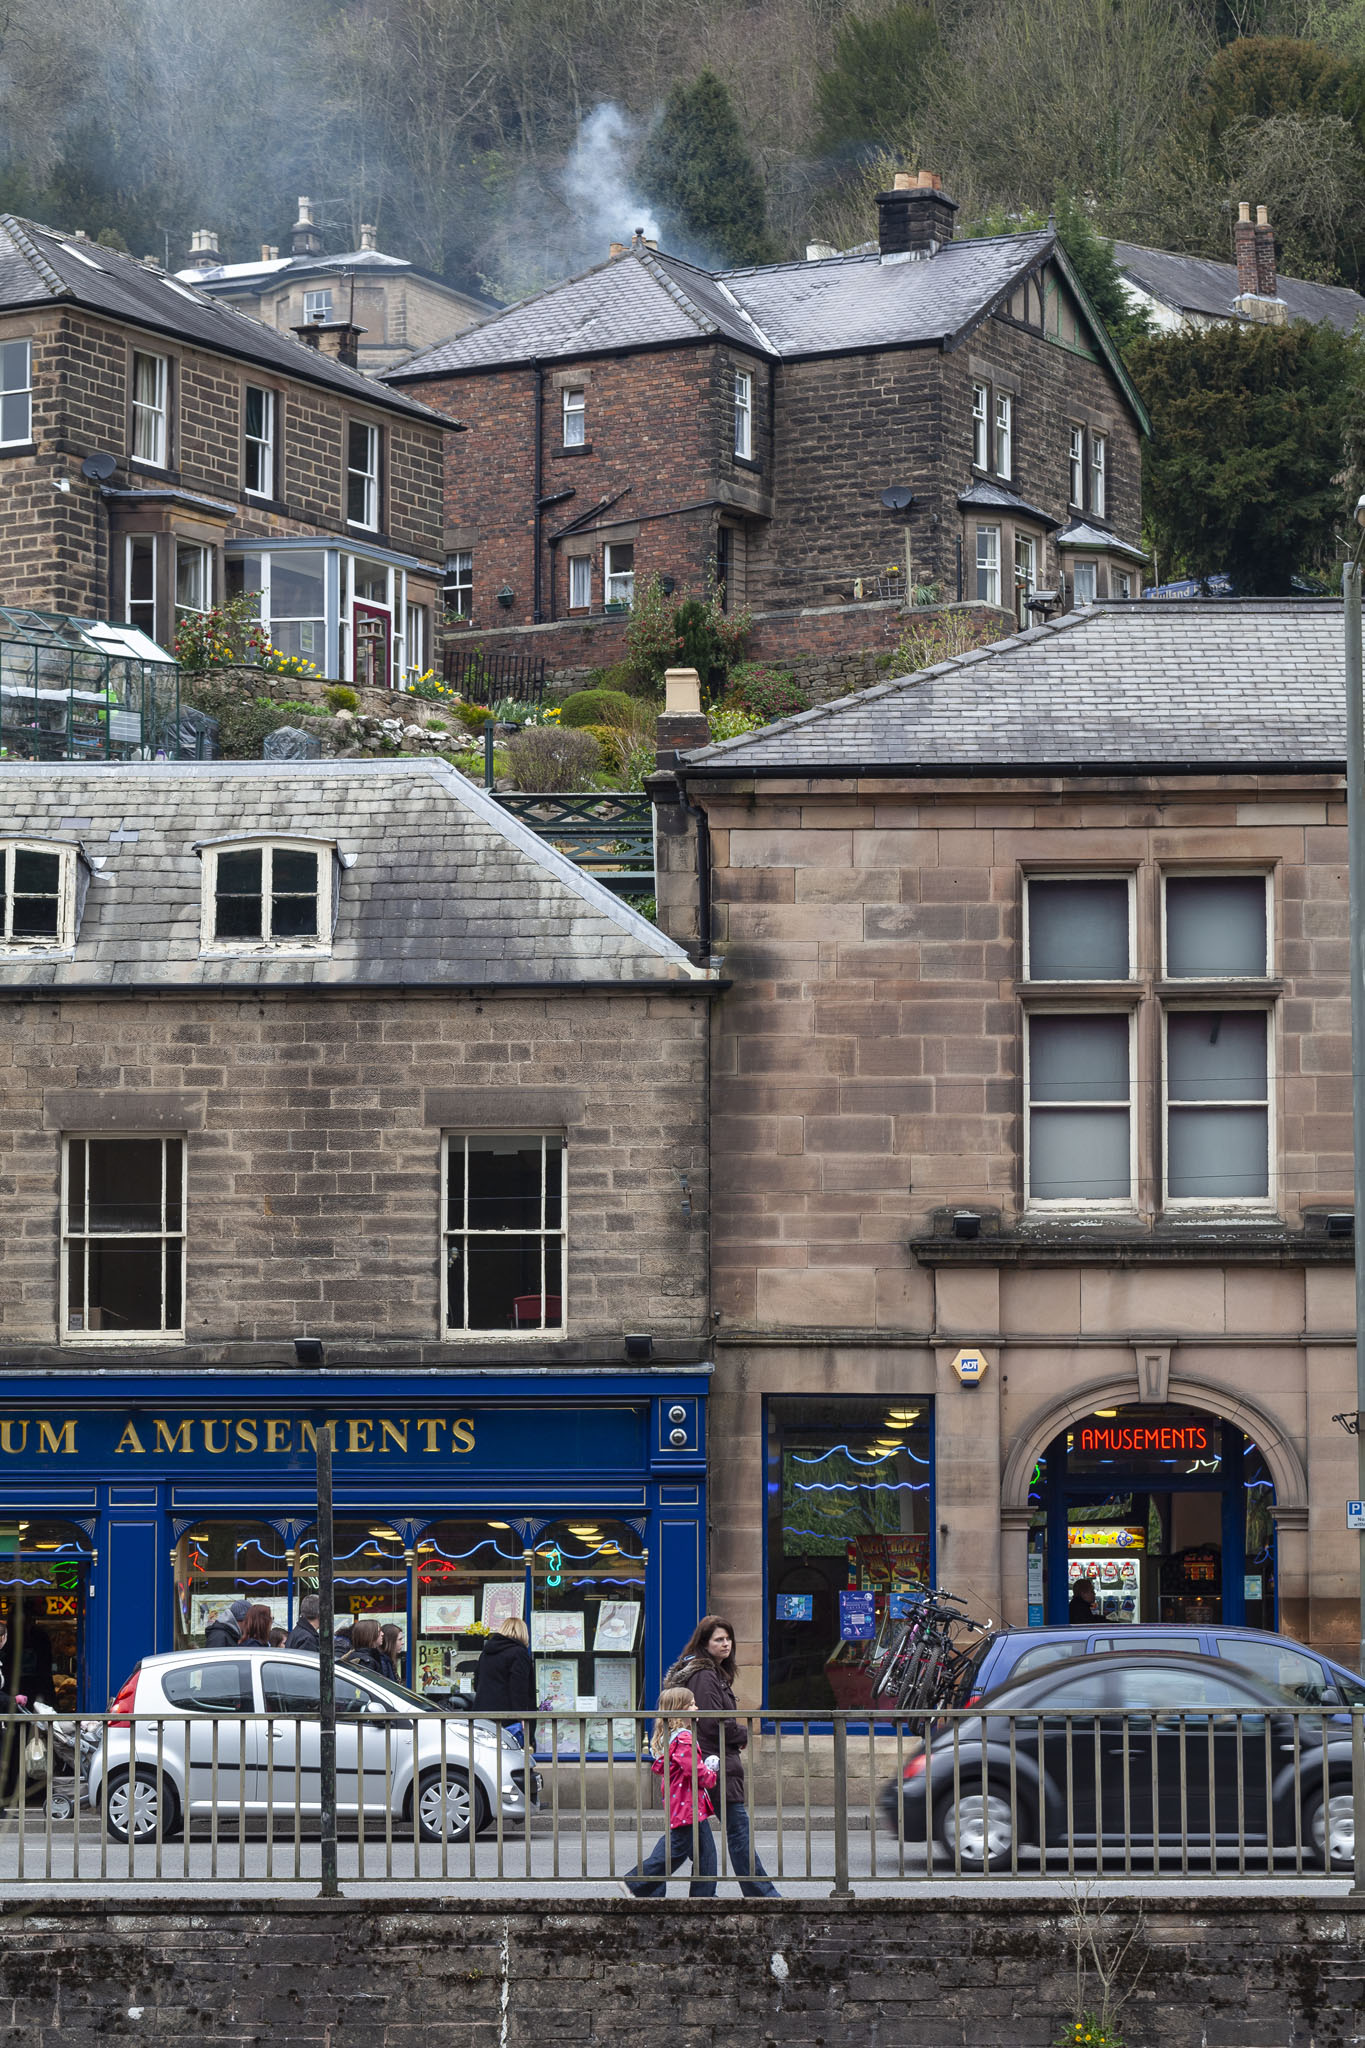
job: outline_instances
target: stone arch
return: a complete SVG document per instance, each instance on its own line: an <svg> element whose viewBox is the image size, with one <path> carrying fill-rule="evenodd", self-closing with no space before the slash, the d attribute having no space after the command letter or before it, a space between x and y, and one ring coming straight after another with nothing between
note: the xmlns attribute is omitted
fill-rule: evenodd
<svg viewBox="0 0 1365 2048"><path fill-rule="evenodd" d="M1168 1402L1214 1413L1238 1427L1258 1445L1274 1480L1277 1518L1288 1512L1308 1510L1307 1474L1299 1449L1277 1422L1256 1404L1222 1386L1171 1371ZM1063 1397L1034 1411L1017 1435L1002 1472L1002 1512L1027 1513L1030 1480L1038 1457L1062 1430L1092 1414L1097 1408L1130 1405L1138 1398L1138 1390L1131 1370L1073 1388Z"/></svg>

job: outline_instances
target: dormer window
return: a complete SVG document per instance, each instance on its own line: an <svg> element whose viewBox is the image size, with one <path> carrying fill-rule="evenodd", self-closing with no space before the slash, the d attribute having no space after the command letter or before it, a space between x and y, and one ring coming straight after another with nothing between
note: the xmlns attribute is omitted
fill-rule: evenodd
<svg viewBox="0 0 1365 2048"><path fill-rule="evenodd" d="M0 839L0 952L14 953L68 948L74 944L76 925L76 848Z"/></svg>
<svg viewBox="0 0 1365 2048"><path fill-rule="evenodd" d="M272 841L204 847L203 950L221 952L305 951L326 950L330 943L333 890L331 848L294 842Z"/></svg>

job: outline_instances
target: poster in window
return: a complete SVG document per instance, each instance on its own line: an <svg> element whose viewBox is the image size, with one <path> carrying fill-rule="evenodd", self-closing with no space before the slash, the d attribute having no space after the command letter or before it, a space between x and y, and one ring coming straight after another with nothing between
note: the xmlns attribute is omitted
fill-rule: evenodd
<svg viewBox="0 0 1365 2048"><path fill-rule="evenodd" d="M450 1649L442 1642L423 1641L418 1645L416 1689L421 1693L445 1690L451 1684Z"/></svg>
<svg viewBox="0 0 1365 2048"><path fill-rule="evenodd" d="M809 1621L813 1619L813 1594L777 1594L776 1599L776 1618L781 1621Z"/></svg>
<svg viewBox="0 0 1365 2048"><path fill-rule="evenodd" d="M536 1660L536 1695L540 1710L546 1712L572 1712L578 1693L578 1668L576 1659L551 1659L541 1658Z"/></svg>
<svg viewBox="0 0 1365 2048"><path fill-rule="evenodd" d="M531 1613L531 1647L533 1651L555 1655L568 1654L585 1651L585 1611Z"/></svg>
<svg viewBox="0 0 1365 2048"><path fill-rule="evenodd" d="M634 1648L642 1607L640 1602L604 1600L599 1607L594 1642L594 1652L630 1652Z"/></svg>
<svg viewBox="0 0 1365 2048"><path fill-rule="evenodd" d="M462 1594L422 1595L420 1605L421 1630L424 1635L455 1634L472 1628L475 1621L475 1595L471 1592Z"/></svg>
<svg viewBox="0 0 1365 2048"><path fill-rule="evenodd" d="M630 1658L594 1657L594 1685L599 1708L608 1711L633 1709L636 1703L636 1681L634 1660ZM588 1744L590 1750L607 1752L607 1732L610 1725L612 1754L625 1757L634 1755L638 1738L637 1724L628 1718L595 1721L589 1725Z"/></svg>
<svg viewBox="0 0 1365 2048"><path fill-rule="evenodd" d="M523 1618L525 1591L524 1579L513 1582L489 1582L484 1585L481 1620L484 1627L491 1633L497 1631L505 1620Z"/></svg>

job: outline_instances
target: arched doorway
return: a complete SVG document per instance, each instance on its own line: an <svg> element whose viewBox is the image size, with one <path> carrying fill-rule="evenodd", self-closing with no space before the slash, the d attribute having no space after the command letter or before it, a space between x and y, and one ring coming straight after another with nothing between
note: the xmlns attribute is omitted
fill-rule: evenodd
<svg viewBox="0 0 1365 2048"><path fill-rule="evenodd" d="M1077 1580L1090 1580L1099 1617L1112 1624L1247 1624L1274 1630L1278 1623L1275 1474L1256 1434L1206 1406L1104 1402L1069 1418L1037 1456L1029 1480L1029 1622L1065 1624Z"/></svg>

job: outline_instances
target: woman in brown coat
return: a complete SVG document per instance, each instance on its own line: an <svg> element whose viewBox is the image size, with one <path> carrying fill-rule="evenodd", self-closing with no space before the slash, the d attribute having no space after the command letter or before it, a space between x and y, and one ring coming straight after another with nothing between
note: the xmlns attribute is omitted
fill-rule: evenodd
<svg viewBox="0 0 1365 2048"><path fill-rule="evenodd" d="M747 1727L738 1718L733 1684L737 1672L734 1629L723 1617L712 1614L702 1617L683 1652L665 1676L665 1687L684 1686L692 1690L699 1714L696 1738L700 1754L721 1757L724 1792L722 1812L732 1870L745 1897L779 1897L753 1846L747 1806L743 1754L748 1742Z"/></svg>

